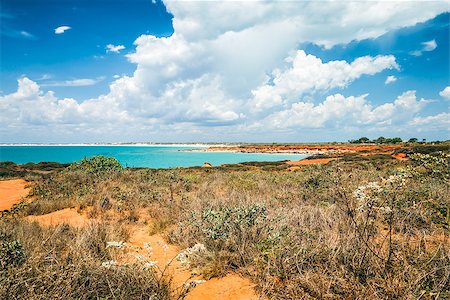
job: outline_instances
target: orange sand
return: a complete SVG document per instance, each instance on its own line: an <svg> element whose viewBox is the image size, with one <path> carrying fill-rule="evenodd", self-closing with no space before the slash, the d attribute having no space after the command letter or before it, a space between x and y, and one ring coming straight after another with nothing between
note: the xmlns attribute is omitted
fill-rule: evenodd
<svg viewBox="0 0 450 300"><path fill-rule="evenodd" d="M260 299L260 297L255 294L254 285L248 280L236 274L228 274L227 276L220 278L214 278L197 286L187 295L186 300L194 300L198 299L207 300L223 299L228 300L245 300Z"/></svg>
<svg viewBox="0 0 450 300"><path fill-rule="evenodd" d="M374 151L391 151L402 146L401 144L395 145L381 145L365 144L361 145L343 144L337 144L335 145L256 145L234 146L214 147L210 147L205 151L225 151L248 152L250 153L255 152L271 153L284 152L297 152L314 153L318 152L325 153L345 153L349 152Z"/></svg>
<svg viewBox="0 0 450 300"><path fill-rule="evenodd" d="M299 166L293 166L286 169L286 170L291 172L294 171L301 169Z"/></svg>
<svg viewBox="0 0 450 300"><path fill-rule="evenodd" d="M288 161L287 164L290 165L302 165L321 164L325 164L331 161L337 159L335 158L324 158L320 159L307 159L296 161Z"/></svg>
<svg viewBox="0 0 450 300"><path fill-rule="evenodd" d="M145 243L149 242L152 248L151 255L145 249L141 249L138 253L157 263L159 270L172 277L172 289L175 293L183 289L184 285L189 283L192 280L199 280L201 277L193 275L189 269L184 266L175 257L182 251L179 247L167 243L161 234L148 235L149 226L144 224L152 221L140 212L139 224L131 225L131 234L129 244L135 247L143 247ZM251 281L236 274L229 274L222 278L216 278L199 284L190 291L185 299L195 300L196 299L220 299L229 300L233 299L237 300L244 299L253 300L260 299L254 291L254 285ZM141 223L143 220L148 222Z"/></svg>
<svg viewBox="0 0 450 300"><path fill-rule="evenodd" d="M391 156L399 160L408 160L407 155L408 154L402 153L396 153L398 154L394 154Z"/></svg>
<svg viewBox="0 0 450 300"><path fill-rule="evenodd" d="M76 209L72 208L67 208L62 210L56 211L48 214L35 216L27 216L26 219L30 221L35 221L39 223L43 226L55 226L61 224L67 224L71 226L80 228L90 223L87 217L78 213Z"/></svg>
<svg viewBox="0 0 450 300"><path fill-rule="evenodd" d="M16 179L13 180L0 181L0 210L6 210L10 209L13 205L22 201L22 199L28 195L30 189L26 188L27 182L22 179Z"/></svg>

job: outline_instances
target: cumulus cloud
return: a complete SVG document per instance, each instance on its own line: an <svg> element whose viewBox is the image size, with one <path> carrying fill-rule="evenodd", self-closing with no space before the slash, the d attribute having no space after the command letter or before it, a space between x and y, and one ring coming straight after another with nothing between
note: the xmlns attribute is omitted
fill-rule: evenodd
<svg viewBox="0 0 450 300"><path fill-rule="evenodd" d="M393 102L386 103L378 106L373 105L366 99L368 95L346 97L341 94L336 94L328 96L323 102L316 104L309 102L295 102L288 109L273 113L260 123L262 124L269 124L276 128L292 128L296 127L305 128L338 128L369 126L381 126L393 125L411 120L426 104L428 100L422 99L418 100L415 91L408 91L397 97Z"/></svg>
<svg viewBox="0 0 450 300"><path fill-rule="evenodd" d="M16 92L11 94L0 97L0 108L2 112L8 112L0 114L0 124L7 126L70 124L109 122L127 120L126 112L118 108L116 103L103 98L89 100L79 103L73 98L58 99L52 91L43 92L37 83L25 77L18 79L18 88Z"/></svg>
<svg viewBox="0 0 450 300"><path fill-rule="evenodd" d="M72 29L70 28L72 27L68 26L63 25L65 26L60 26L54 29L55 34L61 34L65 33L65 31Z"/></svg>
<svg viewBox="0 0 450 300"><path fill-rule="evenodd" d="M266 109L276 105L284 104L295 99L309 91L325 91L334 88L343 88L356 79L364 75L372 75L387 69L399 69L394 56L380 56L374 57L366 56L358 58L351 63L344 61L332 61L325 63L320 59L312 55L308 55L302 50L298 50L295 55L286 59L292 66L284 70L277 69L273 71L272 78L268 78L268 82L258 87L252 91L254 97L252 104L257 110Z"/></svg>
<svg viewBox="0 0 450 300"><path fill-rule="evenodd" d="M109 44L106 46L106 50L107 54L109 52L120 53L121 50L125 49L125 46L123 45L117 45Z"/></svg>
<svg viewBox="0 0 450 300"><path fill-rule="evenodd" d="M441 139L450 139L450 135L448 130L450 127L450 113L443 112L436 115L429 116L423 117L417 117L412 120L408 125L415 129L419 132L428 132L433 130L436 131L443 131L444 133Z"/></svg>
<svg viewBox="0 0 450 300"><path fill-rule="evenodd" d="M439 95L445 99L450 100L450 86L445 87L442 91L440 91Z"/></svg>
<svg viewBox="0 0 450 300"><path fill-rule="evenodd" d="M385 83L386 85L394 82L397 81L397 77L392 75L388 75L385 81Z"/></svg>
<svg viewBox="0 0 450 300"><path fill-rule="evenodd" d="M409 53L412 55L415 56L420 56L424 53L422 52L429 52L434 50L437 48L437 44L435 40L434 39L432 40L421 43L422 47L420 50L416 50Z"/></svg>
<svg viewBox="0 0 450 300"><path fill-rule="evenodd" d="M19 79L19 87L16 93L0 97L0 113L4 126L30 126L39 120L43 124L81 124L87 135L102 135L105 124L123 133L144 134L158 129L166 133L170 130L183 135L196 132L201 136L221 131L223 137L231 132L245 132L259 123L272 121L276 124L283 124L282 117L286 118L288 124L299 122L298 126L321 128L327 124L369 124L386 127L390 123L415 117L426 101L417 99L413 92L406 93L391 103L375 106L369 103L365 96L351 97L334 94L321 103L311 101L335 88L343 89L359 78L376 74L385 70L399 68L393 55L359 57L352 61L324 61L297 48L302 42L310 42L326 47L379 36L394 28L409 26L427 20L448 9L445 2L425 2L418 6L416 2L402 1L330 1L325 4L321 1L281 2L257 1L212 3L208 1L166 1L167 10L173 15L174 34L169 37L142 35L134 41L135 50L125 56L137 67L132 75L115 78L106 94L83 101L72 99L58 99L51 91L45 92L34 82L26 78ZM302 110L307 110L314 118L310 122L296 121L296 117L308 119ZM107 51L120 52L124 45L106 45ZM95 79L83 79L70 85L91 84ZM367 113L368 120L357 116L361 113ZM350 123L345 123L346 115L350 116ZM71 28L57 29L61 33ZM287 125L277 125L273 128L280 128ZM227 129L219 129L225 125Z"/></svg>

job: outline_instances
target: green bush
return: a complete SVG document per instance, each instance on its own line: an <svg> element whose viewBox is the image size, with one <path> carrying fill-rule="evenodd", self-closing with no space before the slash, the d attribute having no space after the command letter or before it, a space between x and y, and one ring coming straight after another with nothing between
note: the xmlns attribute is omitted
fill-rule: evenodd
<svg viewBox="0 0 450 300"><path fill-rule="evenodd" d="M71 164L68 168L68 170L78 170L87 173L96 174L110 172L119 171L123 169L122 165L120 163L117 159L112 157L98 156L94 156L89 158L85 158L78 162Z"/></svg>
<svg viewBox="0 0 450 300"><path fill-rule="evenodd" d="M11 241L5 240L1 241L0 248L0 266L3 270L10 266L18 266L22 265L25 261L26 256L22 244L17 240L13 240Z"/></svg>
<svg viewBox="0 0 450 300"><path fill-rule="evenodd" d="M443 179L448 180L450 175L449 166L450 154L442 152L439 152L431 154L426 154L416 153L409 156L413 164L413 167L411 171L413 175L420 177L421 176L430 176L437 179Z"/></svg>

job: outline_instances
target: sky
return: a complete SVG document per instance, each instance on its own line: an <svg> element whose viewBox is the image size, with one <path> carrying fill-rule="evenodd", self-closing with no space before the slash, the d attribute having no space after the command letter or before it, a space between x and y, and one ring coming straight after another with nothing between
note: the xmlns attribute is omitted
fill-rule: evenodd
<svg viewBox="0 0 450 300"><path fill-rule="evenodd" d="M379 136L439 140L450 140L450 78L449 45L450 1L257 1L89 0L0 0L0 143L185 142L306 142L345 141L363 136L374 138Z"/></svg>

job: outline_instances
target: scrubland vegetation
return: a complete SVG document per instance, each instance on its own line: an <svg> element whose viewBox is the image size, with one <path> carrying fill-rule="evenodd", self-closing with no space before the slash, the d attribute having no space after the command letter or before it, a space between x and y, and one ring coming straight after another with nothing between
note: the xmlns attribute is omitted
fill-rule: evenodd
<svg viewBox="0 0 450 300"><path fill-rule="evenodd" d="M350 154L324 165L307 165L289 173L284 163L253 163L213 168L193 168L162 170L146 169L124 169L112 159L98 158L83 161L49 174L29 174L27 178L32 181L31 202L4 216L0 222L0 299L26 298L31 299L63 298L86 299L169 299L169 278L161 278L156 273L133 264L117 268L105 268L103 263L112 259L113 253L106 248L107 241L126 241L129 233L123 225L139 220L138 210L145 209L154 221L148 225L148 233L164 233L169 241L183 248L197 246L200 250L189 256L189 268L207 279L234 271L253 280L260 295L270 299L444 299L450 298L449 195L449 152L428 145L426 151L408 149L408 161L398 161L389 156L364 157ZM26 221L23 216L45 214L68 207L88 212L89 217L101 221L77 230L66 225L47 228ZM102 217L113 211L119 218L107 221Z"/></svg>

